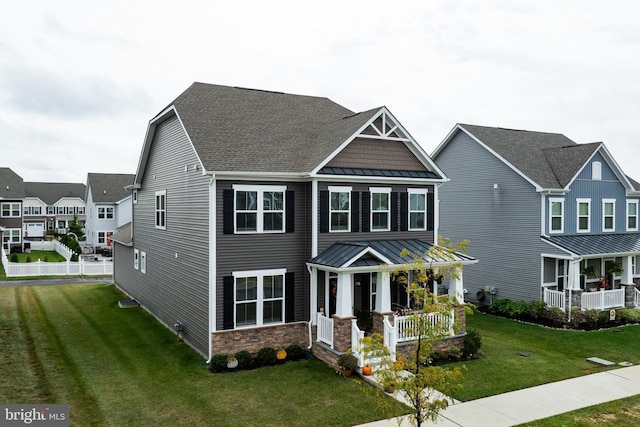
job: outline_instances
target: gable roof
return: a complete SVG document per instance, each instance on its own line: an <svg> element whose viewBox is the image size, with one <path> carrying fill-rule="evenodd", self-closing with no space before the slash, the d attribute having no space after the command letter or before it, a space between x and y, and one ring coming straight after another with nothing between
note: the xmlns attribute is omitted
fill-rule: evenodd
<svg viewBox="0 0 640 427"><path fill-rule="evenodd" d="M77 198L84 200L86 191L85 184L79 183L56 183L34 182L25 182L25 197L36 197L45 203L50 206L54 204L63 198Z"/></svg>
<svg viewBox="0 0 640 427"><path fill-rule="evenodd" d="M22 199L24 196L24 183L22 178L12 170L6 167L0 167L0 199Z"/></svg>
<svg viewBox="0 0 640 427"><path fill-rule="evenodd" d="M579 144L561 134L462 124L457 124L445 139L432 154L434 160L450 140L460 131L464 132L503 161L540 190L565 190L596 152L600 151L624 185L633 190L634 185L622 172L602 142Z"/></svg>
<svg viewBox="0 0 640 427"><path fill-rule="evenodd" d="M117 174L95 173L89 173L87 177L87 192L91 192L92 199L94 203L116 203L130 196L131 192L124 187L130 186L133 182L135 175L131 174Z"/></svg>
<svg viewBox="0 0 640 427"><path fill-rule="evenodd" d="M141 181L156 126L168 117L176 116L184 128L205 171L211 173L242 173L310 175L324 161L338 150L342 144L379 115L383 107L356 113L326 98L200 83L195 82L150 122L137 171L137 180ZM424 152L422 160L430 168L440 172Z"/></svg>

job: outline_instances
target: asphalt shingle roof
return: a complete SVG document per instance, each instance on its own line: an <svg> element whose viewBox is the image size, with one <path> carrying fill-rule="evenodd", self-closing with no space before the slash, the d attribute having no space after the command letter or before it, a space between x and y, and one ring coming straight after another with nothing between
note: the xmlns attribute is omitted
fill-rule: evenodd
<svg viewBox="0 0 640 427"><path fill-rule="evenodd" d="M116 174L94 173L89 173L87 180L87 189L91 192L93 203L115 203L129 196L130 192L123 187L133 184L135 174Z"/></svg>
<svg viewBox="0 0 640 427"><path fill-rule="evenodd" d="M0 199L20 199L24 198L24 183L22 178L12 170L6 167L0 167Z"/></svg>
<svg viewBox="0 0 640 427"><path fill-rule="evenodd" d="M66 197L71 198L78 198L84 201L86 190L85 184L79 183L56 183L34 182L25 182L25 197L36 197L38 198L48 205L53 205L61 199Z"/></svg>
<svg viewBox="0 0 640 427"><path fill-rule="evenodd" d="M569 235L542 237L542 238L579 256L600 255L626 254L633 253L640 253L640 233L627 233L623 234L577 235Z"/></svg>

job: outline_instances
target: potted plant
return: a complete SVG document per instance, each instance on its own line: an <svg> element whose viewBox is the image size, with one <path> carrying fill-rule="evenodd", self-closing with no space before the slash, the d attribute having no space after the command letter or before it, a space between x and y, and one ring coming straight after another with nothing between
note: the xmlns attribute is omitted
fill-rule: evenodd
<svg viewBox="0 0 640 427"><path fill-rule="evenodd" d="M598 277L599 273L598 269L594 266L593 265L589 266L585 266L582 270L581 281L581 286L584 290L586 287L586 279L593 279L597 277Z"/></svg>
<svg viewBox="0 0 640 427"><path fill-rule="evenodd" d="M238 362L237 358L233 356L229 356L227 360L227 368L232 369L236 368L237 367L239 362Z"/></svg>
<svg viewBox="0 0 640 427"><path fill-rule="evenodd" d="M354 370L356 370L358 366L358 362L355 356L349 350L348 352L340 355L337 362L339 368L339 372L346 377L350 376Z"/></svg>
<svg viewBox="0 0 640 427"><path fill-rule="evenodd" d="M612 262L607 264L605 272L606 272L605 289L611 289L615 283L615 276L624 272L624 270L621 263Z"/></svg>

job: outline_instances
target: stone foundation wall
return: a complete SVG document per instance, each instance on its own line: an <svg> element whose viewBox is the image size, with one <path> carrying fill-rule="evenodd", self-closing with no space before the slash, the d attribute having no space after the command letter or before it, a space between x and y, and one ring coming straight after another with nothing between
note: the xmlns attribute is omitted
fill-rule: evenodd
<svg viewBox="0 0 640 427"><path fill-rule="evenodd" d="M462 350L464 346L464 335L456 335L456 336L444 339L433 344L431 352L435 351L446 352L451 346L455 346ZM398 345L396 351L396 359L414 359L413 352L415 352L415 342L409 342ZM427 345L429 343L424 343Z"/></svg>
<svg viewBox="0 0 640 427"><path fill-rule="evenodd" d="M340 317L333 315L334 327L334 338L333 342L335 351L344 352L351 348L351 324L352 319L357 319L353 316L347 317Z"/></svg>
<svg viewBox="0 0 640 427"><path fill-rule="evenodd" d="M309 345L309 340L308 323L304 322L296 322L276 325L252 328L221 331L213 332L211 337L212 341L212 354L232 354L245 349L255 355L261 348L270 347L277 349L286 347L292 344L296 344L306 349Z"/></svg>

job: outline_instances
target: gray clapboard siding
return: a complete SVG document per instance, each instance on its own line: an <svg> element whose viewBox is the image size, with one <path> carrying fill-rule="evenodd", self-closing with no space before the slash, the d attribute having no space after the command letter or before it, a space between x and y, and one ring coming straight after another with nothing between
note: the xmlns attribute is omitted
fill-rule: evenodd
<svg viewBox="0 0 640 427"><path fill-rule="evenodd" d="M133 270L133 259L128 264L131 271L116 283L149 310L170 328L177 320L184 325L184 338L200 352L207 355L209 345L208 282L209 260L209 176L203 176L201 168L193 169L199 162L178 120L174 116L158 126L151 148L147 165L138 195L138 201L133 210L133 247L147 253L146 274ZM154 216L155 192L166 190L166 230L156 229Z"/></svg>

